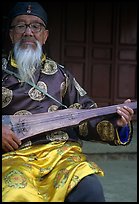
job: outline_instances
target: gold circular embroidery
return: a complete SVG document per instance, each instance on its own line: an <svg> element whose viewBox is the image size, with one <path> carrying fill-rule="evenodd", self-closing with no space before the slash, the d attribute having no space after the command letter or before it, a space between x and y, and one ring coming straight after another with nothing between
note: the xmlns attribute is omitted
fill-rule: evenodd
<svg viewBox="0 0 139 204"><path fill-rule="evenodd" d="M58 106L54 105L52 105L48 108L48 112L52 112L58 110Z"/></svg>
<svg viewBox="0 0 139 204"><path fill-rule="evenodd" d="M49 75L51 75L55 74L58 70L57 65L54 61L50 60L46 60L46 61L42 69L41 68L42 73Z"/></svg>
<svg viewBox="0 0 139 204"><path fill-rule="evenodd" d="M13 94L12 90L8 89L9 88L2 87L2 108L6 107L12 100Z"/></svg>
<svg viewBox="0 0 139 204"><path fill-rule="evenodd" d="M87 124L89 123L85 122L79 125L79 131L80 135L85 137L86 136L88 135L88 125Z"/></svg>
<svg viewBox="0 0 139 204"><path fill-rule="evenodd" d="M70 104L69 108L81 109L82 107L82 105L78 103L75 103L71 105Z"/></svg>
<svg viewBox="0 0 139 204"><path fill-rule="evenodd" d="M17 111L14 115L32 115L32 113L26 110L19 110L21 111Z"/></svg>
<svg viewBox="0 0 139 204"><path fill-rule="evenodd" d="M33 87L29 90L29 92L28 93L31 99L38 101L40 101L44 99L45 97L45 95L38 90ZM44 90L46 93L47 91L47 86L44 82L40 81L37 83L37 86Z"/></svg>
<svg viewBox="0 0 139 204"><path fill-rule="evenodd" d="M60 88L60 93L61 97L65 97L64 96L67 90L66 82L62 82Z"/></svg>
<svg viewBox="0 0 139 204"><path fill-rule="evenodd" d="M105 120L100 122L97 124L97 131L100 136L100 137L102 140L103 141L113 141L114 139L114 128L112 124L113 123L111 123L108 121Z"/></svg>
<svg viewBox="0 0 139 204"><path fill-rule="evenodd" d="M58 131L54 132L48 135L46 135L46 139L50 140L51 141L66 141L70 138L69 137L67 133L62 131Z"/></svg>

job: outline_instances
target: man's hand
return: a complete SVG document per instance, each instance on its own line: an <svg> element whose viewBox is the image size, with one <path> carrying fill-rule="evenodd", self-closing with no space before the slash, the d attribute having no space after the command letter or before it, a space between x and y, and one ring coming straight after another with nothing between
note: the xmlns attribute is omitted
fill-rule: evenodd
<svg viewBox="0 0 139 204"><path fill-rule="evenodd" d="M4 151L5 152L13 151L17 149L18 149L19 145L21 145L21 141L16 137L14 133L10 128L8 125L2 125L2 148Z"/></svg>
<svg viewBox="0 0 139 204"><path fill-rule="evenodd" d="M132 109L128 107L128 103L132 102L130 101L132 100L128 99L124 102L125 104L125 106L123 108L119 107L117 107L117 113L121 116L120 119L117 120L117 125L121 127L124 127L125 126L131 121L134 114L134 113L133 109Z"/></svg>

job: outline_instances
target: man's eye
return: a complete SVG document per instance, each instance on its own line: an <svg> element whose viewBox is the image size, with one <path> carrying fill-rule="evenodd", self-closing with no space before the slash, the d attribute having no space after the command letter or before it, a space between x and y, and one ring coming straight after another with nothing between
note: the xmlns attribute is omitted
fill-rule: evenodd
<svg viewBox="0 0 139 204"><path fill-rule="evenodd" d="M15 27L20 28L24 28L26 26L24 25L18 25Z"/></svg>
<svg viewBox="0 0 139 204"><path fill-rule="evenodd" d="M40 25L38 24L32 24L32 26L31 24L32 28L36 29L39 28Z"/></svg>

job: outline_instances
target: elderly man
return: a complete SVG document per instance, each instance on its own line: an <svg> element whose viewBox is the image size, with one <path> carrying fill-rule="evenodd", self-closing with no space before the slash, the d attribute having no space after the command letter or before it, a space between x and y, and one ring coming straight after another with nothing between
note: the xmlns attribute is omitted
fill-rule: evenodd
<svg viewBox="0 0 139 204"><path fill-rule="evenodd" d="M112 115L102 116L95 119L90 119L74 128L70 126L56 131L50 131L25 140L18 139L21 133L24 137L31 125L39 132L39 125L46 126L42 119L41 114L60 110L62 115L62 109L89 109L91 110L97 107L96 103L89 97L84 89L80 86L76 80L65 67L48 58L43 49L43 45L45 44L48 37L47 23L48 21L47 14L40 4L36 2L17 2L10 13L9 20L9 34L13 47L8 56L2 59L2 66L3 70L2 81L2 112L3 116L2 131L2 147L3 151L2 168L2 198L3 202L105 202L104 194L101 184L96 175L104 175L104 171L92 161L88 161L86 157L82 152L81 140L99 141L113 145L125 145L129 144L132 138L132 125L131 121L134 113L133 109L129 107L127 103L122 107L118 107L117 111L117 115ZM12 126L6 115L22 116L16 124ZM26 115L30 117L27 126L25 120L21 118ZM39 121L34 115L40 114ZM125 101L130 103L129 99ZM53 117L52 123L55 121Z"/></svg>

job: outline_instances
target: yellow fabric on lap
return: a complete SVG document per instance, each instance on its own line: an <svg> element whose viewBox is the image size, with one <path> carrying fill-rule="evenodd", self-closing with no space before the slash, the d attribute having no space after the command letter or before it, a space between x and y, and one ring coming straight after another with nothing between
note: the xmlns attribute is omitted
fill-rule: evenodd
<svg viewBox="0 0 139 204"><path fill-rule="evenodd" d="M2 201L5 202L64 202L65 198L70 191L75 187L82 178L90 174L98 174L102 176L105 174L95 163L91 161L87 161L86 156L82 152L82 150L79 144L75 142L52 142L48 144L32 146L21 149L14 152L7 153L3 154L2 163L3 178L2 179Z"/></svg>

